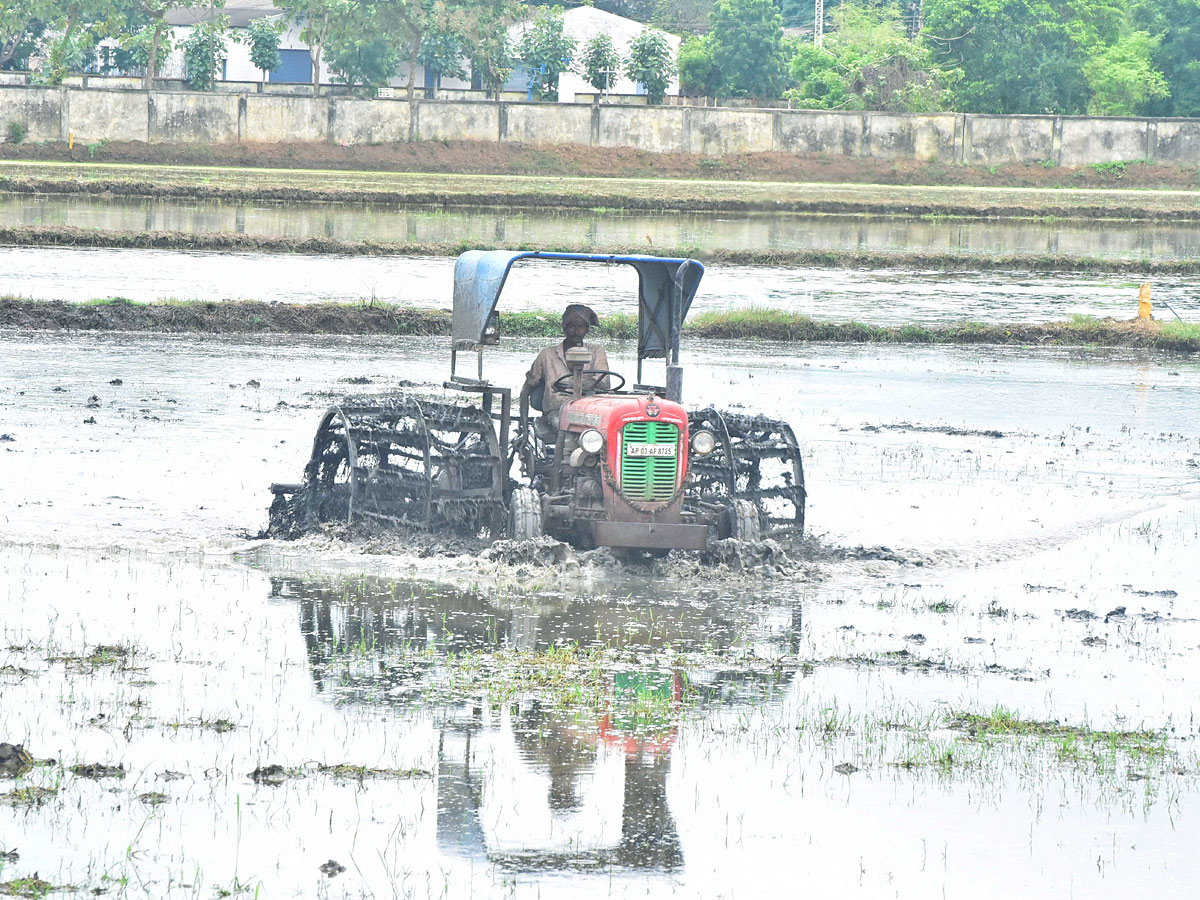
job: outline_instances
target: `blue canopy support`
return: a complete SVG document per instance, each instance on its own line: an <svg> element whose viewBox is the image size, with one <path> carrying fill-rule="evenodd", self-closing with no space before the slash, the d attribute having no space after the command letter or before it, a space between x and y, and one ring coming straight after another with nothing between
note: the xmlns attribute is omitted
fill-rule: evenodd
<svg viewBox="0 0 1200 900"><path fill-rule="evenodd" d="M704 273L704 266L694 260L632 255L626 256L574 253L558 253L494 250L465 252L456 260L453 296L453 346L455 350L475 350L483 345L485 333L512 265L521 259L542 259L631 265L639 274L638 319L638 363L647 358L665 358L668 365L678 365L680 330Z"/></svg>

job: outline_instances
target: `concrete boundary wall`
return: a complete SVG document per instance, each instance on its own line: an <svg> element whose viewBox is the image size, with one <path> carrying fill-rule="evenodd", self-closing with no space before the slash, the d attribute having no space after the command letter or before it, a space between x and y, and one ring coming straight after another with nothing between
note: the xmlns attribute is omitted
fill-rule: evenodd
<svg viewBox="0 0 1200 900"><path fill-rule="evenodd" d="M164 91L116 90L0 85L0 138L12 122L23 126L28 141L146 141L158 143L331 142L348 145L418 140L512 141L538 145L574 144L696 154L709 157L760 152L985 165L1008 163L1078 165L1144 160L1183 165L1200 165L1200 119L1160 119L900 113L626 105L420 100L410 106L402 100Z"/></svg>

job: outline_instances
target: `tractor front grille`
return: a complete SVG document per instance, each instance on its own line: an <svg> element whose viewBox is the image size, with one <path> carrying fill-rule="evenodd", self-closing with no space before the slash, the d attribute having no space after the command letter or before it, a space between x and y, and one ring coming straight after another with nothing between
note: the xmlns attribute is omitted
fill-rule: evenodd
<svg viewBox="0 0 1200 900"><path fill-rule="evenodd" d="M622 448L620 474L620 489L629 500L666 502L675 494L678 474L678 427L670 423L651 421L627 423L622 430ZM648 447L663 448L657 451L666 455L649 455Z"/></svg>

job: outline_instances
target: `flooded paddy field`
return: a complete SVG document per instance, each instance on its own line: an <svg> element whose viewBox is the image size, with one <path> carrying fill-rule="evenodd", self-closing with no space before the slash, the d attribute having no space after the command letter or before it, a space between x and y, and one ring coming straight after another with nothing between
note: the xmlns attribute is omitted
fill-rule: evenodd
<svg viewBox="0 0 1200 900"><path fill-rule="evenodd" d="M769 896L799 884L818 897L1188 896L1199 872L1193 848L1200 833L1200 768L1192 677L1200 650L1200 362L1153 352L700 344L687 348L685 390L692 405L760 406L793 423L804 449L812 540L786 551L759 547L759 564L734 572L736 557L623 566L599 552L548 565L545 547L446 556L392 541L345 540L336 532L289 544L258 540L272 481L297 477L321 411L342 393L395 392L403 381L441 385L448 342L374 339L232 339L119 334L62 336L0 334L0 585L0 740L25 746L31 759L0 759L0 884L145 897L222 896ZM492 379L516 383L537 345L508 341L488 356ZM632 347L609 347L614 369L630 368Z"/></svg>
<svg viewBox="0 0 1200 900"><path fill-rule="evenodd" d="M290 254L193 252L168 250L24 247L0 247L0 294L81 302L117 295L140 303L161 300L254 300L296 303L376 301L425 308L445 308L451 295L453 264L445 257L314 256ZM893 268L862 270L820 267L741 266L711 264L706 267L704 287L691 308L695 311L761 308L806 314L818 319L837 321L855 320L878 325L935 324L949 322L1045 322L1083 315L1129 319L1136 311L1138 285L1146 278L1132 263L1129 274L1034 273L1027 271L946 272ZM511 270L506 309L539 310L556 308L567 295L593 306L599 313L628 312L626 304L611 299L632 296L637 276L626 267L591 268L584 275L572 264L542 263L535 267L518 264ZM1154 302L1169 304L1186 321L1200 320L1200 302L1190 276L1162 275L1153 278Z"/></svg>
<svg viewBox="0 0 1200 900"><path fill-rule="evenodd" d="M514 246L691 247L696 251L794 251L942 253L982 256L1046 255L1138 260L1184 260L1200 258L1200 228L1189 222L1076 219L982 219L941 217L817 215L790 213L639 212L616 209L523 209L335 202L213 200L83 195L36 195L0 193L0 228L55 227L98 229L107 232L170 233L181 236L227 233L254 237L427 244L461 242L508 243Z"/></svg>
<svg viewBox="0 0 1200 900"><path fill-rule="evenodd" d="M270 168L241 163L192 165L158 165L0 160L0 188L7 192L189 197L198 198L363 201L542 208L557 207L663 210L740 210L1010 216L1196 220L1200 215L1194 173L1174 166L1157 167L1162 180L1139 181L1132 171L1107 179L1093 166L1070 169L1031 167L1013 183L1005 174L997 186L946 184L954 174L969 174L967 167L915 167L925 171L911 184L898 163L883 162L873 183L863 183L865 160L847 161L850 168L829 165L833 160L804 161L783 155L776 161L806 169L759 180L739 178L732 171L710 170L699 177L671 177L679 172L661 172L643 177L611 178L613 172L631 169L628 152L606 159L595 171L600 177L549 174L545 169L553 150L539 146L527 172L502 174L466 174L446 171L447 144L433 140L425 145L433 151L421 168L433 167L435 171L354 171L296 167ZM491 160L510 149L483 144ZM473 147L477 163L488 163L474 142L450 142Z"/></svg>

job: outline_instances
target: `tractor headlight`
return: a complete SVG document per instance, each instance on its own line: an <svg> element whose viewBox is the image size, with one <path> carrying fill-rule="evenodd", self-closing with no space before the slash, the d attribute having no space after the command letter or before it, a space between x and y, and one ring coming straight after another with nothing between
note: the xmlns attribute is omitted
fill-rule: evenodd
<svg viewBox="0 0 1200 900"><path fill-rule="evenodd" d="M579 444L582 449L589 453L599 453L604 445L604 438L600 431L593 429L583 431L579 438Z"/></svg>
<svg viewBox="0 0 1200 900"><path fill-rule="evenodd" d="M691 438L691 443L693 451L702 456L706 456L712 453L716 447L716 439L714 434L709 431L701 430L694 433Z"/></svg>

